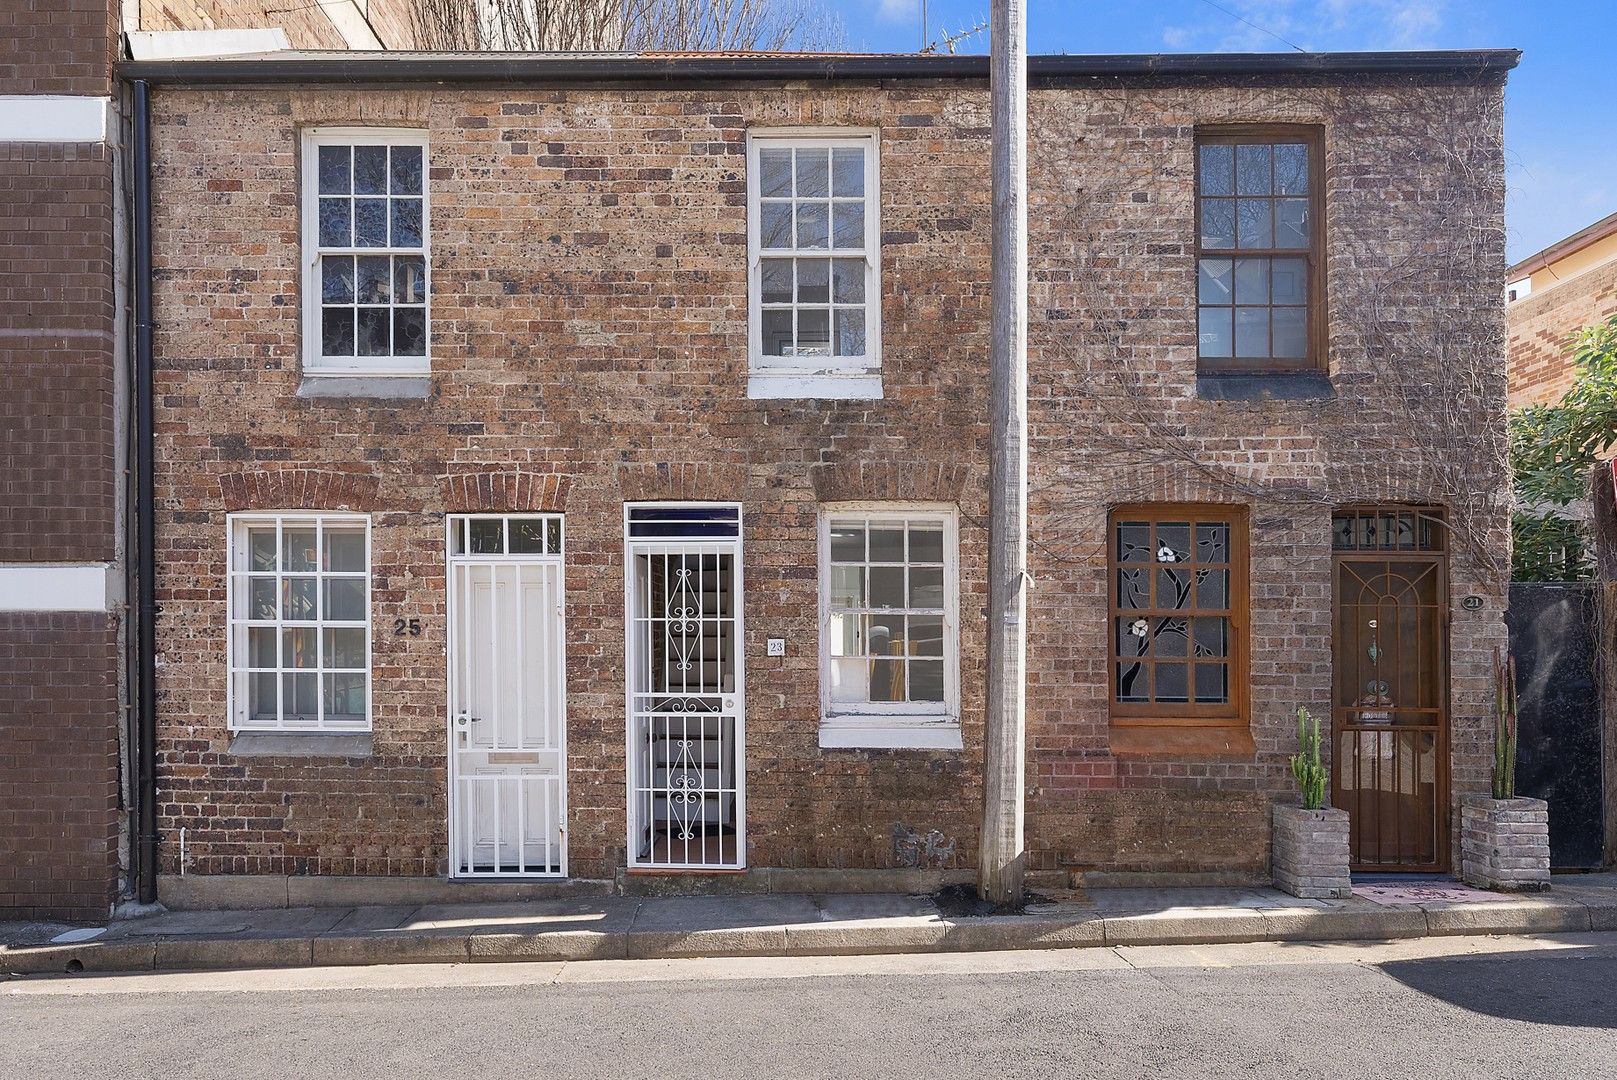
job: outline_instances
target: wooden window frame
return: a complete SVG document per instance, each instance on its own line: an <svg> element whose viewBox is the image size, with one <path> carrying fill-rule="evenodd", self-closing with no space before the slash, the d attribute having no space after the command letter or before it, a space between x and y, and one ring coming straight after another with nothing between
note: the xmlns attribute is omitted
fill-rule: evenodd
<svg viewBox="0 0 1617 1080"><path fill-rule="evenodd" d="M374 706L372 602L373 553L370 515L361 513L287 510L234 513L226 516L226 649L228 726L230 731L287 734L363 733L371 731ZM314 569L292 571L286 568L284 532L289 528L313 529L323 559L325 529L359 530L363 539L364 571L333 571L321 564ZM365 675L365 711L362 717L337 721L326 714L325 677L334 674ZM335 580L364 580L364 615L358 620L337 620L326 615L326 583ZM293 673L315 676L317 712L314 722L288 721L284 704L284 676ZM337 668L325 662L325 631L339 629L364 631L365 661L362 668ZM289 576L314 580L319 614L313 619L288 619L282 582ZM276 721L255 720L250 711L250 693L244 681L253 674L273 673L277 681ZM313 667L296 667L285 662L285 630L312 630L317 641L318 661ZM244 611L254 577L275 580L277 601L274 618L255 617ZM274 529L276 537L276 569L256 570L249 565L251 532ZM273 629L278 659L273 668L252 665L248 632L252 629Z"/></svg>
<svg viewBox="0 0 1617 1080"><path fill-rule="evenodd" d="M958 509L947 503L834 502L821 505L818 522L819 578L819 669L821 708L820 746L827 748L865 747L882 748L960 749ZM840 702L832 698L832 618L840 609L833 608L832 593L831 526L842 521L858 521L868 528L871 524L924 521L939 524L943 534L943 603L942 607L944 698L941 702ZM895 615L917 610L907 607L892 609Z"/></svg>
<svg viewBox="0 0 1617 1080"><path fill-rule="evenodd" d="M423 129L375 127L319 127L305 129L301 135L301 203L303 374L312 377L422 377L430 374L432 343L431 187L429 134ZM422 152L421 199L421 234L419 247L392 245L377 247L341 246L325 247L320 244L319 219L320 188L319 156L322 146L351 146L420 147ZM326 356L323 339L323 258L328 257L387 257L390 261L390 299L387 306L390 322L396 309L420 307L423 313L424 335L421 355L390 354L367 356L358 355L357 327L355 355ZM423 261L422 305L398 304L392 297L392 258L419 256Z"/></svg>
<svg viewBox="0 0 1617 1080"><path fill-rule="evenodd" d="M1194 209L1194 240L1191 264L1192 295L1197 327L1197 371L1206 374L1248 374L1328 372L1328 315L1325 266L1324 127L1305 124L1200 125L1195 130L1192 178ZM1204 248L1202 244L1201 146L1206 145L1274 144L1283 142L1302 143L1308 146L1309 250L1283 249ZM1308 293L1305 338L1309 355L1302 358L1278 358L1202 357L1200 350L1200 265L1202 258L1297 258L1306 258Z"/></svg>
<svg viewBox="0 0 1617 1080"><path fill-rule="evenodd" d="M1115 751L1119 729L1165 730L1170 737L1165 744L1186 750L1249 750L1250 737L1232 740L1223 736L1204 743L1173 737L1187 729L1211 729L1227 733L1238 731L1244 735L1249 724L1248 633L1249 609L1249 509L1241 505L1190 503L1147 503L1115 506L1107 516L1106 531L1107 557L1107 697ZM1119 569L1125 565L1147 565L1155 569L1159 563L1122 564L1117 556L1117 526L1122 521L1176 522L1228 524L1230 533L1228 605L1217 612L1227 617L1229 634L1227 653L1228 701L1221 703L1118 702L1118 665L1130 658L1121 656L1117 644L1117 620L1141 611L1151 612L1145 618L1160 617L1167 609L1122 609L1119 603ZM1195 618L1197 607L1171 609ZM1188 694L1194 698L1193 673L1187 672Z"/></svg>
<svg viewBox="0 0 1617 1080"><path fill-rule="evenodd" d="M746 135L749 398L879 399L883 396L881 378L881 239L880 139L877 128L802 127L784 128L751 128ZM760 152L767 148L814 149L860 148L865 154L864 198L865 233L860 248L768 249L762 248ZM763 347L762 261L766 258L863 258L865 265L865 354L861 356L764 356Z"/></svg>

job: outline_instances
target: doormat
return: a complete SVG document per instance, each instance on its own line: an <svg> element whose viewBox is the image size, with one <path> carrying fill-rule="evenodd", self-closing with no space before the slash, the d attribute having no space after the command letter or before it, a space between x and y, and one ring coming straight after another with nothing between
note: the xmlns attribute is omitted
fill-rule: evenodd
<svg viewBox="0 0 1617 1080"><path fill-rule="evenodd" d="M1429 903L1471 903L1499 901L1506 898L1501 894L1476 888L1457 881L1412 882L1402 883L1354 884L1352 890L1354 895L1384 905L1415 905Z"/></svg>

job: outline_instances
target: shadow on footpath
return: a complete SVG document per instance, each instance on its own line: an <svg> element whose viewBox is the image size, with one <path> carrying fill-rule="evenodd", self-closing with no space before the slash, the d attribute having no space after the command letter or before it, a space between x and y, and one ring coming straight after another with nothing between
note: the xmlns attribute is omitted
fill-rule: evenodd
<svg viewBox="0 0 1617 1080"><path fill-rule="evenodd" d="M1539 1024L1617 1029L1617 956L1606 950L1578 948L1542 953L1517 953L1447 957L1389 962L1375 966L1409 988L1464 1009L1494 1017Z"/></svg>

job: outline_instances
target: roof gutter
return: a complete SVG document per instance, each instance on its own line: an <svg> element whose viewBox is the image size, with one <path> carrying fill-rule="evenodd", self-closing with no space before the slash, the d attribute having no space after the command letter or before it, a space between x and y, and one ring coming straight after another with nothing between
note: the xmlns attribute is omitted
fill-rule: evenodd
<svg viewBox="0 0 1617 1080"><path fill-rule="evenodd" d="M988 80L989 57L981 55L937 56L913 54L878 55L650 56L431 54L392 53L379 54L166 60L125 61L117 66L121 77L154 85L260 84L277 82L353 84L417 82L490 84L603 83L672 83L676 82L931 79ZM1457 78L1501 76L1516 66L1521 52L1512 49L1411 52L1111 55L1085 56L1048 55L1028 57L1029 78L1042 81L1109 79L1168 81L1185 79L1314 76L1394 75Z"/></svg>

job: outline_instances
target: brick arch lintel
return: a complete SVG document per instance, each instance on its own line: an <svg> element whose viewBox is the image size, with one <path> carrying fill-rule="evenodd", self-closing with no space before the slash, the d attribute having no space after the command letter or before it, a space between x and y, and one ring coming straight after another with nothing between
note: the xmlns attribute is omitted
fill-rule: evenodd
<svg viewBox="0 0 1617 1080"><path fill-rule="evenodd" d="M268 510L324 510L371 511L377 508L378 480L373 474L323 469L292 468L284 469L245 470L220 476L221 499L227 511Z"/></svg>
<svg viewBox="0 0 1617 1080"><path fill-rule="evenodd" d="M849 461L817 464L809 469L809 477L817 500L821 502L852 501L899 501L960 503L973 478L973 467L963 464L922 464L906 462Z"/></svg>
<svg viewBox="0 0 1617 1080"><path fill-rule="evenodd" d="M444 474L439 477L444 511L450 513L485 513L564 512L572 477L557 473L543 473L518 470L484 469Z"/></svg>
<svg viewBox="0 0 1617 1080"><path fill-rule="evenodd" d="M707 462L665 462L647 463L631 462L620 464L616 470L616 481L622 499L627 502L652 501L744 501L749 484L749 474L745 465Z"/></svg>

